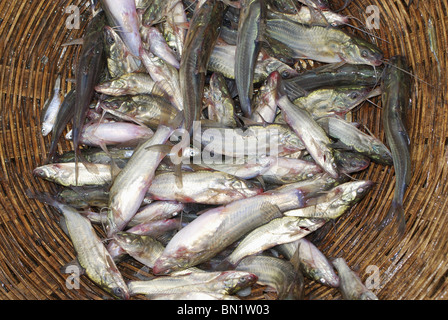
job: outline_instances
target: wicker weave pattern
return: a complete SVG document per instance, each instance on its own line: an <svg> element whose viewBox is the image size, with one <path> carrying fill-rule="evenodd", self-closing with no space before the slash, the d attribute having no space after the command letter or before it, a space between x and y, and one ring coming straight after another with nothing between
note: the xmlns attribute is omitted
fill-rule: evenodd
<svg viewBox="0 0 448 320"><path fill-rule="evenodd" d="M376 185L366 198L349 213L338 220L319 246L328 257L344 257L351 266L356 266L362 279L366 280L376 266L379 273L380 287L374 291L380 299L446 299L448 266L446 259L448 248L447 216L448 204L446 181L448 173L446 147L448 139L448 117L446 113L446 69L448 41L446 20L448 9L448 0L415 1L408 10L405 6L406 1L396 0L381 1L377 0L365 1L355 0L342 13L356 17L363 22L369 17L365 6L377 5L380 11L380 28L374 32L385 41L375 40L388 57L397 54L407 55L413 73L421 80L415 82L413 101L409 121L414 171L405 199L407 226L404 238L395 243L387 231L379 232L374 228L386 213L393 195L394 169L374 164L356 178L375 180ZM58 214L48 207L25 196L26 189L52 191L53 186L33 177L32 170L43 162L48 150L50 137L41 137L40 112L46 99L51 96L51 90L58 73L62 75L62 92L68 92L72 87L79 46L61 47L63 43L80 37L91 13L87 1L0 1L0 269L0 299L101 299L110 297L85 277L81 277L80 290L67 289L66 276L60 272L60 268L75 257L70 241L58 225ZM376 136L384 141L381 119L381 109L366 103L354 116L353 120L362 123ZM314 299L340 299L339 291L310 283L307 287L307 295ZM69 30L65 24L68 15L64 9L70 5L78 5L82 17L80 30ZM430 17L435 27L441 72L440 80L437 71L435 56L430 50L427 24ZM139 264L124 263L119 265L125 277L134 279L138 273L146 274ZM60 140L59 152L71 149L70 142ZM381 108L381 101L377 98L376 102ZM333 1L342 5L343 1Z"/></svg>

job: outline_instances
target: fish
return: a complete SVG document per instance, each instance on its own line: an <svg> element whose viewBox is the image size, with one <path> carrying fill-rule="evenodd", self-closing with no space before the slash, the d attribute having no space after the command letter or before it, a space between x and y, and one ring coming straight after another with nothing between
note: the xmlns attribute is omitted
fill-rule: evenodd
<svg viewBox="0 0 448 320"><path fill-rule="evenodd" d="M66 187L79 186L101 186L110 185L112 180L111 171L111 165L95 164L89 164L96 171L86 167L82 162L78 167L74 161L69 163L52 163L36 167L33 171L33 175L45 180L53 182Z"/></svg>
<svg viewBox="0 0 448 320"><path fill-rule="evenodd" d="M215 72L210 76L210 89L209 98L210 104L208 108L208 119L215 121L220 124L227 127L237 127L237 123L235 109L235 104L230 93L224 77L221 73Z"/></svg>
<svg viewBox="0 0 448 320"><path fill-rule="evenodd" d="M385 67L381 66L372 66L365 64L345 64L341 66L336 63L332 64L328 64L308 70L288 79L284 79L282 82L285 91L291 101L293 101L302 96L306 95L307 93L319 88L345 86L365 86L374 87L380 83L382 73Z"/></svg>
<svg viewBox="0 0 448 320"><path fill-rule="evenodd" d="M235 61L236 45L230 45L217 42L211 54L207 69L212 72L218 72L224 75L226 78L234 80L235 78ZM293 68L275 57L263 55L261 52L256 61L253 81L254 85L265 81L272 72L278 71L282 77L286 79L294 77L298 74Z"/></svg>
<svg viewBox="0 0 448 320"><path fill-rule="evenodd" d="M166 200L168 201L154 201L147 205L143 207L133 216L132 220L128 223L127 227L132 227L137 225L143 223L156 220L164 219L168 219L173 217L177 215L184 209L186 205L182 202L174 201Z"/></svg>
<svg viewBox="0 0 448 320"><path fill-rule="evenodd" d="M365 133L360 130L354 125L342 119L334 117L326 117L316 120L326 132L330 136L336 140L341 149L345 149L350 151L354 151L367 156L374 161L381 164L389 166L393 164L391 152L383 142L377 138L371 135Z"/></svg>
<svg viewBox="0 0 448 320"><path fill-rule="evenodd" d="M156 148L151 148L151 146L163 145L182 122L181 113L180 116L168 124L161 124L150 139L139 145L126 165L115 178L110 188L110 198L106 228L108 236L110 237L117 232L122 230L132 218L139 208L154 177L157 167L166 154L164 151Z"/></svg>
<svg viewBox="0 0 448 320"><path fill-rule="evenodd" d="M322 194L318 191L314 196L307 199L306 205L302 208L297 209L284 212L284 216L292 216L306 218L336 219L349 210L355 204L362 200L373 187L373 182L368 180L361 180L346 182L333 187Z"/></svg>
<svg viewBox="0 0 448 320"><path fill-rule="evenodd" d="M152 298L152 300L198 300L202 301L213 300L237 300L237 301L241 300L236 295L221 294L213 292L197 291L199 292L186 292L176 293L164 294L160 294Z"/></svg>
<svg viewBox="0 0 448 320"><path fill-rule="evenodd" d="M230 295L235 293L244 288L249 287L257 281L257 276L248 272L231 270L233 271L215 272L212 271L208 272L201 271L178 275L174 275L167 277L158 277L151 280L141 281L135 280L129 282L129 288L131 295L144 294L150 298L162 294L189 292L210 292Z"/></svg>
<svg viewBox="0 0 448 320"><path fill-rule="evenodd" d="M123 41L131 53L136 57L140 57L140 50L142 46L142 42L139 30L139 23L135 0L124 0L119 3L113 0L101 0L102 7L106 14L109 25L118 29L117 31Z"/></svg>
<svg viewBox="0 0 448 320"><path fill-rule="evenodd" d="M187 132L192 133L193 125L193 121L199 121L202 108L202 98L204 90L205 80L205 76L207 72L207 68L211 53L215 44L218 39L219 32L222 24L224 11L224 4L220 1L216 0L207 1L196 10L190 22L190 26L187 33L184 45L184 51L181 58L180 65L179 74L181 94L185 108L183 109L185 121L184 125Z"/></svg>
<svg viewBox="0 0 448 320"><path fill-rule="evenodd" d="M280 253L284 254L289 261L300 270L304 276L323 285L335 288L339 287L340 283L340 280L333 265L327 257L310 241L306 238L302 238L293 242L282 244L277 247Z"/></svg>
<svg viewBox="0 0 448 320"><path fill-rule="evenodd" d="M96 92L111 96L137 95L142 94L152 94L155 89L156 83L149 74L142 72L133 72L129 73L126 73L120 76L116 77L104 82L97 84L95 87Z"/></svg>
<svg viewBox="0 0 448 320"><path fill-rule="evenodd" d="M151 78L155 81L156 85L154 86L152 94L161 96L170 101L173 106L178 110L182 111L184 103L182 95L179 76L179 72L176 68L169 64L163 59L156 56L142 48L141 53L142 62Z"/></svg>
<svg viewBox="0 0 448 320"><path fill-rule="evenodd" d="M339 289L342 295L344 300L379 300L377 296L363 284L361 280L357 274L352 270L350 268L344 258L335 258L332 262L338 273L340 281Z"/></svg>
<svg viewBox="0 0 448 320"><path fill-rule="evenodd" d="M81 135L80 142L87 146L100 147L106 151L106 147L111 145L118 146L135 146L141 142L148 139L154 135L154 131L147 127L141 126L133 123L121 121L113 121L109 122L103 122L99 123L95 122L89 122L84 125Z"/></svg>
<svg viewBox="0 0 448 320"><path fill-rule="evenodd" d="M242 0L241 5L238 32L235 56L235 80L242 111L247 118L251 118L252 110L251 102L253 95L253 82L255 66L257 58L260 52L262 37L264 33L264 23L266 16L266 6L263 0Z"/></svg>
<svg viewBox="0 0 448 320"><path fill-rule="evenodd" d="M164 247L159 241L150 236L136 234L129 232L118 232L112 236L113 238L120 247L129 255L135 259L148 267L152 268L157 258L163 253Z"/></svg>
<svg viewBox="0 0 448 320"><path fill-rule="evenodd" d="M242 259L235 268L235 270L249 272L255 274L258 278L257 283L271 287L276 290L278 300L302 300L304 297L304 281L302 273L297 269L288 261L274 257L262 255L252 255Z"/></svg>
<svg viewBox="0 0 448 320"><path fill-rule="evenodd" d="M166 238L170 237L172 232L177 231L181 226L180 219L171 218L169 219L165 219L143 222L126 229L126 231L120 231L113 235L112 239L107 245L107 249L114 261L119 262L130 256L136 255L135 259L146 265L148 264L152 266L155 260L159 257L165 246ZM148 248L145 248L146 245L152 246ZM145 236L141 240L139 236ZM117 233L121 236L116 237Z"/></svg>
<svg viewBox="0 0 448 320"><path fill-rule="evenodd" d="M130 295L127 284L125 282L122 275L105 247L103 242L98 236L90 221L79 213L76 209L57 201L47 194L42 193L40 194L28 195L33 198L37 198L40 202L46 203L54 207L61 213L64 218L64 223L74 249L76 253L76 264L72 266L77 267L80 273L82 272L87 275L89 279L117 298L124 299L129 299Z"/></svg>
<svg viewBox="0 0 448 320"><path fill-rule="evenodd" d="M97 188L66 188L57 194L57 199L62 202L77 209L88 209L92 207L100 207L98 208L106 207L108 203L109 195L105 188L101 187Z"/></svg>
<svg viewBox="0 0 448 320"><path fill-rule="evenodd" d="M99 148L92 147L92 148L82 150L82 155L88 162L96 164L105 164L110 166L112 157L113 161L118 167L123 168L127 162L134 152L134 148L120 148L112 147L108 148L107 152ZM73 162L75 158L75 154L74 151L67 151L57 157L57 162L63 163L68 162Z"/></svg>
<svg viewBox="0 0 448 320"><path fill-rule="evenodd" d="M266 21L266 36L274 39L283 43L296 52L294 58L309 59L325 63L339 63L343 62L353 64L366 64L376 66L383 64L382 60L384 56L380 49L371 43L361 38L349 34L338 28L319 26L312 26L301 24L285 18L268 18Z"/></svg>
<svg viewBox="0 0 448 320"><path fill-rule="evenodd" d="M137 71L141 70L141 63L140 59L136 57L131 53L129 49L123 41L118 33L110 26L106 25L104 28L104 50L106 58L107 69L109 74L111 78L117 78L125 74L137 72Z"/></svg>
<svg viewBox="0 0 448 320"><path fill-rule="evenodd" d="M226 205L206 210L200 216L176 233L167 245L162 255L155 263L153 270L155 275L167 274L173 271L183 269L194 266L206 261L250 231L280 216L282 211L300 207L303 199L302 193L294 189L284 192L268 191L256 196L234 201Z"/></svg>
<svg viewBox="0 0 448 320"><path fill-rule="evenodd" d="M105 65L104 42L104 34L103 30L106 24L106 18L104 12L102 11L95 15L87 26L83 39L83 43L76 72L76 80L75 101L72 132L74 149L76 153L75 163L78 164L80 153L80 139L82 131L86 118L87 111L95 93L94 86L100 81L100 77Z"/></svg>
<svg viewBox="0 0 448 320"><path fill-rule="evenodd" d="M162 33L158 28L154 27L141 27L140 31L142 38L144 48L160 58L164 59L168 63L177 69L179 69L180 65L179 61L172 49L167 43Z"/></svg>
<svg viewBox="0 0 448 320"><path fill-rule="evenodd" d="M293 101L293 103L302 107L309 111L313 118L316 119L326 117L334 117L338 116L342 117L359 105L367 99L373 90L369 87L359 86L341 87L315 89L307 94L307 95L300 97Z"/></svg>
<svg viewBox="0 0 448 320"><path fill-rule="evenodd" d="M165 200L178 201L184 203L199 203L213 205L224 205L239 199L248 198L259 194L264 191L261 187L251 182L220 171L209 171L182 172L182 186L178 186L176 182L177 177L176 172L171 172L157 173L151 184L146 193L157 200Z"/></svg>
<svg viewBox="0 0 448 320"><path fill-rule="evenodd" d="M254 104L255 106L254 111L251 116L251 120L262 123L273 123L277 114L278 109L277 106L277 102L279 90L279 86L281 85L282 81L280 73L277 71L273 71L268 77L265 85L261 87L254 97Z"/></svg>
<svg viewBox="0 0 448 320"><path fill-rule="evenodd" d="M261 174L262 179L267 183L276 184L285 184L299 181L309 179L322 172L324 170L314 162L309 161L305 161L301 159L290 158L284 157L276 157L269 169Z"/></svg>
<svg viewBox="0 0 448 320"><path fill-rule="evenodd" d="M389 224L395 219L398 236L403 236L405 229L405 216L403 206L403 199L412 176L412 167L410 149L410 138L407 130L406 119L410 107L411 81L411 77L409 73L402 71L408 69L405 56L394 56L390 58L390 63L386 66L382 84L383 88L382 99L383 106L382 121L384 128L386 140L392 154L393 165L395 172L395 185L394 194L391 206L386 216L382 221L379 228L382 229Z"/></svg>
<svg viewBox="0 0 448 320"><path fill-rule="evenodd" d="M174 107L172 103L164 97L152 94L138 94L134 96L118 97L116 98L110 97L100 102L100 106L103 110L123 120L133 122L142 126L146 126L152 130L156 130L160 123L160 119L167 119L167 121L173 121L176 117L179 111Z"/></svg>
<svg viewBox="0 0 448 320"><path fill-rule="evenodd" d="M301 6L297 13L281 13L284 17L302 24L310 25L327 26L337 27L348 23L348 18L345 16L329 10L317 10L314 8L306 6ZM278 13L275 14L278 15Z"/></svg>
<svg viewBox="0 0 448 320"><path fill-rule="evenodd" d="M47 163L53 162L56 156L58 142L64 131L67 125L72 119L74 115L76 98L76 94L75 89L71 89L64 97L62 102L53 127L53 132L51 137L51 141L47 157L44 164L49 164Z"/></svg>
<svg viewBox="0 0 448 320"><path fill-rule="evenodd" d="M59 74L55 82L53 89L53 94L51 98L46 101L44 108L42 112L43 118L42 116L41 123L42 128L41 130L43 136L46 136L52 131L56 121L58 112L59 112L62 103L61 94L61 77Z"/></svg>
<svg viewBox="0 0 448 320"><path fill-rule="evenodd" d="M184 52L184 46L189 25L189 21L186 13L186 9L182 1L172 0L172 9L167 12L165 17L165 21L162 21L161 24L162 32L168 44L172 49L179 62Z"/></svg>
<svg viewBox="0 0 448 320"><path fill-rule="evenodd" d="M269 170L278 157L274 156L262 156L256 158L253 160L244 159L246 160L242 163L211 163L201 163L200 166L214 170L224 172L232 175L239 178L244 179L252 179L262 175Z"/></svg>
<svg viewBox="0 0 448 320"><path fill-rule="evenodd" d="M281 244L295 241L304 237L321 227L326 223L326 219L314 218L301 218L290 216L283 216L274 219L254 229L246 235L238 244L231 254L224 259L221 268L226 268L228 265L232 267L236 266L243 258L252 255L257 254Z"/></svg>
<svg viewBox="0 0 448 320"><path fill-rule="evenodd" d="M331 141L325 132L313 118L307 110L292 103L285 94L278 99L278 106L282 111L285 120L295 132L302 141L315 162L326 172L330 174L333 178L337 178L339 175L336 165L334 155L331 146Z"/></svg>
<svg viewBox="0 0 448 320"><path fill-rule="evenodd" d="M196 127L193 133L193 143L198 146L203 145L202 161L206 163L222 163L222 157L212 156L217 154L235 158L235 162L240 163L244 163L244 157L252 158L255 156L281 156L306 149L303 142L291 128L283 124L272 124L268 125L258 124L247 126L244 131L242 128L229 128L200 126L200 128Z"/></svg>

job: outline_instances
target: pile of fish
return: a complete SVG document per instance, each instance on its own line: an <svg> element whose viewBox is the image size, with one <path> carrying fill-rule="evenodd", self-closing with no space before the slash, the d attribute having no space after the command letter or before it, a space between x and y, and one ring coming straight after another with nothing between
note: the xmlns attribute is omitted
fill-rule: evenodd
<svg viewBox="0 0 448 320"><path fill-rule="evenodd" d="M274 289L278 299L304 299L305 278L340 290L344 299L377 299L341 257L332 260L324 255L308 236L326 225L331 224L368 194L375 182L355 179L350 175L364 170L372 163L396 168L397 186L392 208L383 226L398 216L401 233L404 229L402 198L409 180L408 139L403 122L410 87L404 57L389 58L387 66L380 48L349 31L347 18L330 10L329 2L321 0L162 1L156 0L103 0L85 29L74 88L61 98L59 77L42 117L42 135L52 134L47 162L34 170L34 176L53 182L59 191L53 195L37 191L28 195L57 208L61 214L61 225L70 237L77 255L76 263L90 279L117 298L145 295L150 299L241 299L256 285ZM350 112L372 97L383 97L384 128L391 151L384 143L350 120ZM140 281L124 279L116 265L127 259L134 259L151 270L154 277ZM57 145L69 123L72 129L65 137L73 140L74 150L58 154ZM312 60L318 67L301 70L299 65ZM94 224L100 225L105 234L100 235Z"/></svg>

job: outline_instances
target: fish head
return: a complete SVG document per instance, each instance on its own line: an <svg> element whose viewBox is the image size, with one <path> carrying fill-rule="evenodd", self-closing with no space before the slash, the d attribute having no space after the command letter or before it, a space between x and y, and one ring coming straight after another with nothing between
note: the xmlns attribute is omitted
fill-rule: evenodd
<svg viewBox="0 0 448 320"><path fill-rule="evenodd" d="M121 232L114 233L113 238L120 246L125 247L132 246L136 246L140 244L140 240L141 238L137 235L133 233L120 231Z"/></svg>
<svg viewBox="0 0 448 320"><path fill-rule="evenodd" d="M336 151L335 154L336 158L336 162L341 172L348 173L352 173L361 171L366 169L370 164L370 159L362 154L355 152Z"/></svg>
<svg viewBox="0 0 448 320"><path fill-rule="evenodd" d="M341 186L345 189L343 195L342 200L346 203L351 205L359 201L364 198L366 194L370 191L374 184L372 181L368 180L359 180L361 181L357 181L349 182Z"/></svg>
<svg viewBox="0 0 448 320"><path fill-rule="evenodd" d="M362 102L366 100L367 97L371 90L371 88L366 86L352 86L348 87L343 87L335 89L333 97L333 105L339 110L345 110L345 112L354 107L358 105Z"/></svg>
<svg viewBox="0 0 448 320"><path fill-rule="evenodd" d="M224 271L218 278L224 282L225 288L227 294L232 294L238 291L251 286L257 282L258 278L255 274L247 272L239 271Z"/></svg>
<svg viewBox="0 0 448 320"><path fill-rule="evenodd" d="M122 284L118 285L119 284L112 286L111 290L110 290L113 295L118 298L124 300L128 300L130 297L130 293L126 286Z"/></svg>
<svg viewBox="0 0 448 320"><path fill-rule="evenodd" d="M264 190L257 184L253 182L247 180L241 179L236 179L233 175L229 175L224 183L231 190L238 195L240 195L244 197L244 198L254 196L259 194L263 192Z"/></svg>
<svg viewBox="0 0 448 320"><path fill-rule="evenodd" d="M364 39L355 37L351 37L351 40L341 47L341 56L346 63L357 64L365 64L375 66L379 66L383 63L383 59L384 55L378 47L373 44L368 42Z"/></svg>
<svg viewBox="0 0 448 320"><path fill-rule="evenodd" d="M332 27L335 27L347 24L349 22L349 18L340 14L330 11L325 11L324 16L325 14L325 17Z"/></svg>
<svg viewBox="0 0 448 320"><path fill-rule="evenodd" d="M391 165L393 164L393 160L392 155L389 149L380 141L379 142L371 144L372 152L370 155L375 162L385 165Z"/></svg>
<svg viewBox="0 0 448 320"><path fill-rule="evenodd" d="M103 39L104 43L104 48L107 56L110 58L114 60L119 58L123 55L126 50L126 47L124 43L117 32L111 27L109 26L105 26L104 29L104 35Z"/></svg>
<svg viewBox="0 0 448 320"><path fill-rule="evenodd" d="M35 176L39 177L43 179L47 179L56 181L59 178L63 179L67 178L67 172L58 164L50 164L35 168L33 171L34 176Z"/></svg>
<svg viewBox="0 0 448 320"><path fill-rule="evenodd" d="M45 179L48 175L48 171L47 167L38 167L33 170L33 175L37 177Z"/></svg>
<svg viewBox="0 0 448 320"><path fill-rule="evenodd" d="M266 67L267 74L271 75L274 72L278 72L282 79L288 79L298 75L298 72L294 69L288 65L277 59L271 58L268 62L265 67Z"/></svg>
<svg viewBox="0 0 448 320"><path fill-rule="evenodd" d="M45 123L41 125L43 126L42 127L41 132L43 136L47 136L51 131L52 129L52 125L48 124L49 123Z"/></svg>

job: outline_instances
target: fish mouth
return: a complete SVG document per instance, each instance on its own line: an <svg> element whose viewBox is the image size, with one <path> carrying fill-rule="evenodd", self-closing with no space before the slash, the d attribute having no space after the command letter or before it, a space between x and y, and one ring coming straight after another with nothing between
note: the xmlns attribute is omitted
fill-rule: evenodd
<svg viewBox="0 0 448 320"><path fill-rule="evenodd" d="M37 177L44 177L45 175L45 174L44 170L40 168L37 168L33 170L33 175Z"/></svg>

